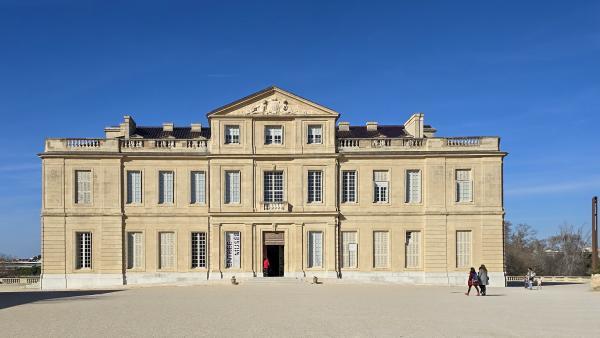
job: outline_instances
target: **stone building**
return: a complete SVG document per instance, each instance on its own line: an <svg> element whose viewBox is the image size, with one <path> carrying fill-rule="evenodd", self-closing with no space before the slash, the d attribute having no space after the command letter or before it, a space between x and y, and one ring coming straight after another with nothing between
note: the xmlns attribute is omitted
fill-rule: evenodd
<svg viewBox="0 0 600 338"><path fill-rule="evenodd" d="M193 282L230 278L263 278L263 258L268 257L270 264L267 276L338 278L432 284L464 284L469 267L487 264L493 285L504 285L503 250L503 156L498 137L435 137L435 129L424 123L423 113L414 114L402 125L382 125L368 121L364 127L338 122L339 113L274 86L270 87L207 113L209 127L196 124L182 128L169 123L156 127L141 127L128 115L119 126L105 128L105 139L47 139L41 156L43 165L42 250L43 256L42 287L46 289L95 287L156 283Z"/></svg>

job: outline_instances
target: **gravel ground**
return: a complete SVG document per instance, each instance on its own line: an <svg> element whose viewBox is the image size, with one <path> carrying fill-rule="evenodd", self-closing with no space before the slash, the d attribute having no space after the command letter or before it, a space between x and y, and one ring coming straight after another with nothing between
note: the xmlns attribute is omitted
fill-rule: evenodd
<svg viewBox="0 0 600 338"><path fill-rule="evenodd" d="M425 336L429 337L486 336L600 337L600 292L591 292L588 285L565 285L545 286L543 290L530 291L519 287L490 289L487 297L465 296L465 287L405 286L385 284L343 284L267 283L257 284L243 283L236 286L220 284L196 286L171 286L136 288L116 290L47 292L34 291L0 292L0 336L70 336L286 336Z"/></svg>

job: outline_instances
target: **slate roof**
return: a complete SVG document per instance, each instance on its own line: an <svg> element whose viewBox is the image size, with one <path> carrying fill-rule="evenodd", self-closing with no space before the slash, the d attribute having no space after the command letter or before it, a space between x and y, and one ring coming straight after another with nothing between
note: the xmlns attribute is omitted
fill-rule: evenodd
<svg viewBox="0 0 600 338"><path fill-rule="evenodd" d="M407 135L402 125L379 125L375 131L368 131L366 126L350 126L348 131L342 131L338 128L335 135L339 138L374 138L378 137L391 138L406 137Z"/></svg>
<svg viewBox="0 0 600 338"><path fill-rule="evenodd" d="M173 137L176 139L189 139L204 138L209 139L211 134L210 128L201 128L201 132L192 132L190 127L174 127L172 132L168 132L164 131L162 127L136 127L135 135L147 139L156 139L169 138Z"/></svg>

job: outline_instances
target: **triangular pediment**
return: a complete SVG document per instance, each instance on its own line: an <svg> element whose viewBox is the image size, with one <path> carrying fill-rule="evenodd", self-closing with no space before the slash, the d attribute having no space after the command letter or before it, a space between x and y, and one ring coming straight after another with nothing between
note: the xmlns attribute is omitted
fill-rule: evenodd
<svg viewBox="0 0 600 338"><path fill-rule="evenodd" d="M231 117L257 117L270 116L277 117L308 116L339 117L338 113L328 108L313 102L277 87L272 86L209 112L206 117L226 116Z"/></svg>

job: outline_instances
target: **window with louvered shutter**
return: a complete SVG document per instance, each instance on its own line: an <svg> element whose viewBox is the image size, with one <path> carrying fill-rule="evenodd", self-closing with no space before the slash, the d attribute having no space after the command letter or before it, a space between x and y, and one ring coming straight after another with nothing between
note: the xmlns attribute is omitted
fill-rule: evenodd
<svg viewBox="0 0 600 338"><path fill-rule="evenodd" d="M174 171L159 171L159 204L174 204Z"/></svg>
<svg viewBox="0 0 600 338"><path fill-rule="evenodd" d="M75 173L76 186L75 197L75 204L91 204L92 196L92 174L90 170L77 170Z"/></svg>
<svg viewBox="0 0 600 338"><path fill-rule="evenodd" d="M141 171L127 171L127 204L138 204L142 203L142 175Z"/></svg>
<svg viewBox="0 0 600 338"><path fill-rule="evenodd" d="M472 235L471 231L456 231L456 262L457 268L466 268L470 267L471 263L472 245Z"/></svg>
<svg viewBox="0 0 600 338"><path fill-rule="evenodd" d="M320 125L309 125L308 128L307 143L310 144L322 144L322 126Z"/></svg>
<svg viewBox="0 0 600 338"><path fill-rule="evenodd" d="M226 204L236 204L240 203L240 171L225 171L225 194L224 199Z"/></svg>
<svg viewBox="0 0 600 338"><path fill-rule="evenodd" d="M241 237L240 232L226 232L225 235L226 242L225 243L225 267L228 268L239 269L241 260Z"/></svg>
<svg viewBox="0 0 600 338"><path fill-rule="evenodd" d="M308 203L317 203L322 202L322 171L310 170L308 172L308 200L307 198Z"/></svg>
<svg viewBox="0 0 600 338"><path fill-rule="evenodd" d="M206 196L205 198L206 190L206 179L204 171L191 171L191 185L190 189L191 193L191 204L205 204Z"/></svg>
<svg viewBox="0 0 600 338"><path fill-rule="evenodd" d="M172 232L161 232L159 235L159 242L160 256L159 269L173 269L175 266L175 234Z"/></svg>
<svg viewBox="0 0 600 338"><path fill-rule="evenodd" d="M473 202L473 187L471 174L471 170L465 169L456 170L456 194L457 194L456 198L457 202Z"/></svg>
<svg viewBox="0 0 600 338"><path fill-rule="evenodd" d="M407 187L406 196L406 203L421 203L421 171L417 170L408 170L407 173L407 178L406 189Z"/></svg>
<svg viewBox="0 0 600 338"><path fill-rule="evenodd" d="M342 234L342 242L343 248L342 252L343 258L343 268L357 268L357 249L358 245L357 240L357 232L353 231L343 231Z"/></svg>
<svg viewBox="0 0 600 338"><path fill-rule="evenodd" d="M356 192L357 182L356 183L357 175L357 171L342 171L342 203L355 203L357 200Z"/></svg>
<svg viewBox="0 0 600 338"><path fill-rule="evenodd" d="M389 184L388 171L373 171L374 187L374 203L387 203L389 200Z"/></svg>
<svg viewBox="0 0 600 338"><path fill-rule="evenodd" d="M240 142L240 130L239 126L235 125L227 125L229 126L225 126L225 144L239 144Z"/></svg>
<svg viewBox="0 0 600 338"><path fill-rule="evenodd" d="M406 246L405 250L406 260L406 268L416 268L420 267L420 261L421 233L417 231L406 232Z"/></svg>
<svg viewBox="0 0 600 338"><path fill-rule="evenodd" d="M266 126L265 129L265 144L269 145L270 144L282 144L282 142L283 130L281 126Z"/></svg>
<svg viewBox="0 0 600 338"><path fill-rule="evenodd" d="M76 235L77 250L76 257L76 269L92 269L92 232L77 232Z"/></svg>
<svg viewBox="0 0 600 338"><path fill-rule="evenodd" d="M191 235L191 268L206 268L206 232L192 232Z"/></svg>
<svg viewBox="0 0 600 338"><path fill-rule="evenodd" d="M127 246L128 250L127 261L127 268L130 269L142 268L143 264L143 236L142 232L129 232L127 235Z"/></svg>
<svg viewBox="0 0 600 338"><path fill-rule="evenodd" d="M383 268L388 267L389 263L389 232L385 231L376 231L373 233L374 247L374 268Z"/></svg>
<svg viewBox="0 0 600 338"><path fill-rule="evenodd" d="M322 267L323 239L323 232L311 231L310 230L308 238L308 268Z"/></svg>

